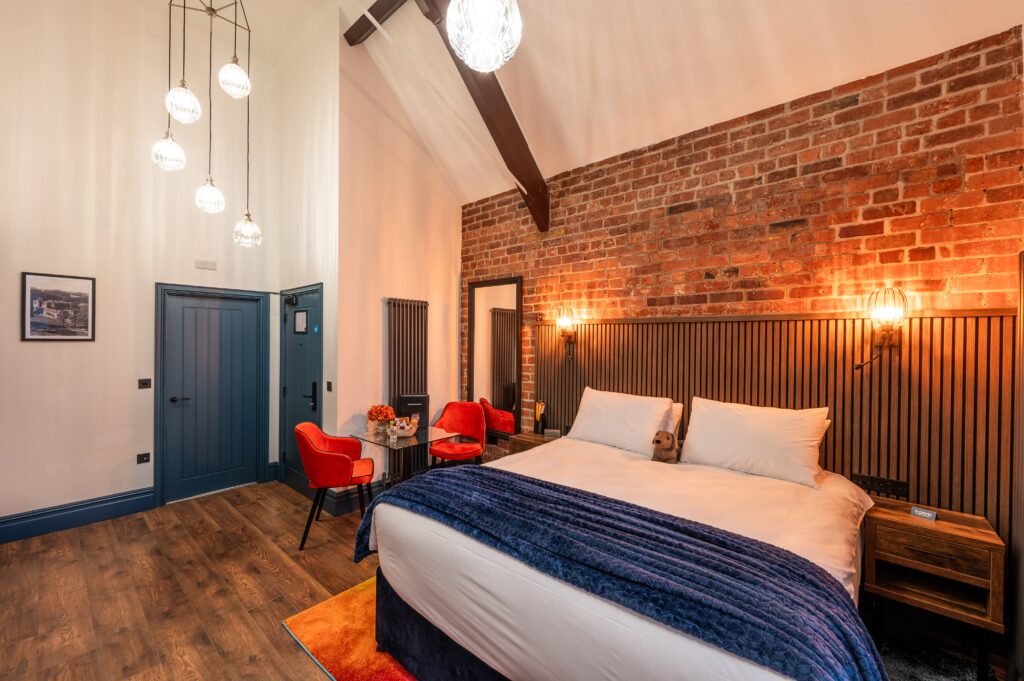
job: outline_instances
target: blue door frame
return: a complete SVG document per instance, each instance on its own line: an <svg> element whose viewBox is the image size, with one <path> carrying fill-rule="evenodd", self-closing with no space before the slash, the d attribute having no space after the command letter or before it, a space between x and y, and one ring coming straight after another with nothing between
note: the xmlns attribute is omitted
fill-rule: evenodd
<svg viewBox="0 0 1024 681"><path fill-rule="evenodd" d="M288 449L289 439L295 437L286 423L286 396L282 393L285 387L294 392L300 389L299 385L289 385L287 354L289 335L295 331L288 323L289 304L288 299L293 296L298 297L304 294L316 294L317 309L313 315L317 325L322 328L307 329L307 333L312 333L319 336L320 352L313 355L313 373L317 378L317 402L320 407L310 418L319 428L323 426L322 416L323 394L324 394L322 333L323 319L323 283L309 285L281 291L280 302L281 334L280 344L279 383L282 388L279 406L279 439L278 480L285 481L288 474L285 453ZM312 496L312 492L307 489L301 489L303 493Z"/></svg>
<svg viewBox="0 0 1024 681"><path fill-rule="evenodd" d="M256 451L251 454L257 459L257 481L264 482L270 478L269 447L269 293L261 292L157 283L156 288L155 377L154 394L154 482L157 506L166 503L164 491L164 468L166 463L163 448L163 404L160 398L165 380L164 372L163 339L165 328L165 305L170 296L188 296L251 301L257 302L259 357L257 408L257 420L258 426Z"/></svg>

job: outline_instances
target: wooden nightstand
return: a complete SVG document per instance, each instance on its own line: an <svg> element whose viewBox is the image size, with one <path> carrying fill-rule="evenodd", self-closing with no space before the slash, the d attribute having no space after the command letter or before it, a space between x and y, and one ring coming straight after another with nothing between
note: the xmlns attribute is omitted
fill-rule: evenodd
<svg viewBox="0 0 1024 681"><path fill-rule="evenodd" d="M510 436L509 441L509 455L523 452L551 441L557 438L550 438L542 435L531 433L521 433Z"/></svg>
<svg viewBox="0 0 1024 681"><path fill-rule="evenodd" d="M1001 634L1005 632L1003 613L1004 595L1005 545L986 520L982 517L938 509L938 519L933 521L910 516L911 503L875 498L875 505L865 516L864 535L865 546L863 588L865 592L938 614L990 632ZM984 635L979 632L979 679L983 669L987 679L987 646Z"/></svg>

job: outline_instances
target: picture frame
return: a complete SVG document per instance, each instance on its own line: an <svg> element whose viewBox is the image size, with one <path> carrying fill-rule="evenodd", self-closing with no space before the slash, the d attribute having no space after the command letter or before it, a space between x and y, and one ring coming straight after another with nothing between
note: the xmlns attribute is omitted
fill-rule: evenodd
<svg viewBox="0 0 1024 681"><path fill-rule="evenodd" d="M294 311L294 334L308 334L308 310L303 309Z"/></svg>
<svg viewBox="0 0 1024 681"><path fill-rule="evenodd" d="M94 341L96 333L96 278L70 275L63 275L29 272L22 272L21 299L21 327L22 341Z"/></svg>

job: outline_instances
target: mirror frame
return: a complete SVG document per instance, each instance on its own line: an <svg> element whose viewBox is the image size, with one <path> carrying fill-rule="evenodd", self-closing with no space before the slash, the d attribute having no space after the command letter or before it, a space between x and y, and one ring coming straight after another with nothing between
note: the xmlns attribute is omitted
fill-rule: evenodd
<svg viewBox="0 0 1024 681"><path fill-rule="evenodd" d="M476 281L468 283L467 383L466 387L467 401L476 401L473 391L474 370L475 291L481 288L509 285L515 285L516 309L517 348L516 357L516 407L514 423L514 434L521 434L522 396L522 286L523 278L519 276L497 279Z"/></svg>

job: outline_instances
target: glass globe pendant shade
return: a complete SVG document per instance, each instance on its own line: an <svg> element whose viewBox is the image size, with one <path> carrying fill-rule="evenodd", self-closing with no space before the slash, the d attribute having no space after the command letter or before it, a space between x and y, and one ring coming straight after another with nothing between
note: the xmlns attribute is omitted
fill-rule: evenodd
<svg viewBox="0 0 1024 681"><path fill-rule="evenodd" d="M223 212L226 204L224 195L219 189L214 186L212 177L208 177L205 183L198 188L195 193L195 203L199 209L208 214L217 214Z"/></svg>
<svg viewBox="0 0 1024 681"><path fill-rule="evenodd" d="M446 21L449 41L456 54L471 68L480 72L493 72L506 63L515 53L521 41L522 21L516 0L451 0Z"/></svg>
<svg viewBox="0 0 1024 681"><path fill-rule="evenodd" d="M251 89L251 82L246 72L239 64L237 57L233 57L231 62L229 62L220 69L218 76L219 83L222 89L230 96L236 99L242 99L250 95Z"/></svg>
<svg viewBox="0 0 1024 681"><path fill-rule="evenodd" d="M176 120L184 124L192 124L201 118L202 111L201 104L194 94L189 90L183 78L177 87L172 88L165 97L165 106L168 113Z"/></svg>
<svg viewBox="0 0 1024 681"><path fill-rule="evenodd" d="M247 211L243 219L237 222L234 228L233 235L233 239L235 244L242 247L249 248L255 247L260 245L262 241L262 234L260 228L251 218L251 214Z"/></svg>
<svg viewBox="0 0 1024 681"><path fill-rule="evenodd" d="M154 163L162 170L170 172L179 171L185 167L186 163L186 156L182 147L174 141L171 131L167 130L163 138L159 139L151 148L151 157Z"/></svg>

